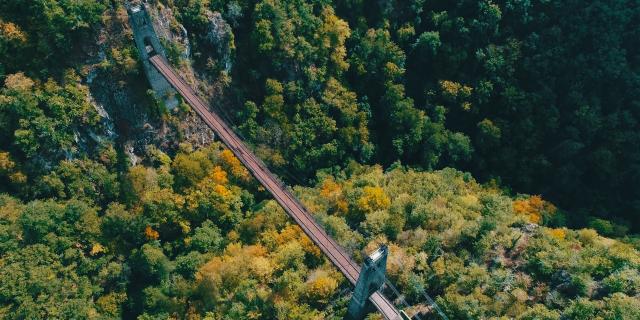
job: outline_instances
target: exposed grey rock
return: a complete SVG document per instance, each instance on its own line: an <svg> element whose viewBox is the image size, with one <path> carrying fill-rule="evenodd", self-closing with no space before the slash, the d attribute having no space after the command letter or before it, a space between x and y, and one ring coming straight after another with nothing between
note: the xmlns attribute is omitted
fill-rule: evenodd
<svg viewBox="0 0 640 320"><path fill-rule="evenodd" d="M225 17L229 22L232 26L237 27L239 23L239 21L243 16L242 8L240 5L237 1L230 1L227 6L227 9L225 13Z"/></svg>
<svg viewBox="0 0 640 320"><path fill-rule="evenodd" d="M162 28L154 28L153 25L158 24L162 26L168 23L162 19L153 19L149 11L156 12L155 10L151 10L145 5L137 5L128 7L129 20L133 34L138 53L143 65L146 76L157 97L162 100L169 109L175 108L179 102L175 97L176 91L149 61L150 57L156 54L160 56L166 57L165 49L162 45L156 30Z"/></svg>
<svg viewBox="0 0 640 320"><path fill-rule="evenodd" d="M229 72L232 67L232 49L234 48L233 39L233 35L231 27L225 20L219 12L215 12L208 14L209 23L206 38L207 43L215 50L220 62L222 63L224 71Z"/></svg>
<svg viewBox="0 0 640 320"><path fill-rule="evenodd" d="M176 45L182 49L182 58L186 59L189 57L191 49L187 31L182 24L178 23L173 12L170 8L163 6L160 2L156 5L149 5L153 26L159 38L163 39L168 42Z"/></svg>

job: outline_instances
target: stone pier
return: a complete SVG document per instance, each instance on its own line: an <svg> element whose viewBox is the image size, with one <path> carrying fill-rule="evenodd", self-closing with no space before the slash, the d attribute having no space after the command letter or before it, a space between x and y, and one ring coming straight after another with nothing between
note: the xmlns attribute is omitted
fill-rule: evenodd
<svg viewBox="0 0 640 320"><path fill-rule="evenodd" d="M166 59L165 51L158 38L147 10L147 6L144 2L130 3L127 9L135 41L144 69L147 78L158 99L163 102L168 109L173 109L178 105L177 92L167 81L149 62L149 58L154 55L160 55Z"/></svg>

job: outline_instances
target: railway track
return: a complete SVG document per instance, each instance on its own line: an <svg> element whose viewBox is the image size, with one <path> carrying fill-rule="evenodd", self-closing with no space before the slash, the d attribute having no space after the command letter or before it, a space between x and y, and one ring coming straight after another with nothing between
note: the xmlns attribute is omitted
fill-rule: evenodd
<svg viewBox="0 0 640 320"><path fill-rule="evenodd" d="M329 236L321 226L316 222L308 211L301 203L289 190L266 166L216 113L212 112L206 103L201 100L195 92L174 70L161 55L155 55L149 58L150 62L162 75L180 94L183 98L213 131L217 134L220 139L235 155L261 184L275 199L294 220L311 240L320 248L323 253L354 286L358 278L360 267L333 238ZM380 292L376 292L369 299L385 318L391 320L401 319L399 310Z"/></svg>

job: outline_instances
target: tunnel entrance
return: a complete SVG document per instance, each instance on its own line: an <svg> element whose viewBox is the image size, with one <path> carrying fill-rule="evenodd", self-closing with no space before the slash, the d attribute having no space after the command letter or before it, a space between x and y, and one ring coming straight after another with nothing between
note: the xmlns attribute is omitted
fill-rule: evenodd
<svg viewBox="0 0 640 320"><path fill-rule="evenodd" d="M152 44L151 40L152 39L148 36L143 39L143 41L145 49L146 52L149 57L153 56L157 54L155 49Z"/></svg>

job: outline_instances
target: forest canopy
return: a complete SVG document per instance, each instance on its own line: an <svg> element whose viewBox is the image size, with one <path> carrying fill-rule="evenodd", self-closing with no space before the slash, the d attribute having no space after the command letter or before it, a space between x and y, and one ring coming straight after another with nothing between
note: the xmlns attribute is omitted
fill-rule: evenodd
<svg viewBox="0 0 640 320"><path fill-rule="evenodd" d="M164 164L131 166L119 181L120 198L103 205L95 202L97 195L76 193L25 202L7 195L0 196L0 297L2 318L83 318L88 317L233 319L341 319L346 308L349 284L275 202L268 197L219 143L193 152L181 152ZM634 319L640 316L640 253L632 245L604 237L591 229L574 230L553 226L561 212L537 196L523 196L513 199L496 189L480 185L467 174L451 169L426 173L400 167L384 172L380 166L363 166L354 163L336 174L321 173L315 187L299 187L294 191L335 239L358 259L384 242L390 247L387 275L417 310L427 305L423 293L429 292L449 319L476 319L492 317L509 317L524 319ZM91 189L103 189L114 182L105 177L94 180ZM56 172L89 165L61 161ZM87 183L83 175L67 176L69 186Z"/></svg>
<svg viewBox="0 0 640 320"><path fill-rule="evenodd" d="M358 262L382 243L391 249L386 274L411 307L406 310L430 320L442 317L424 297L429 295L448 319L640 319L640 157L640 7L630 0L547 1L487 0L430 1L296 0L148 0L146 4L169 61L294 192L316 219ZM6 0L0 1L0 319L342 319L353 288L229 150L225 148L179 97L179 107L170 110L150 87L134 44L124 1Z"/></svg>
<svg viewBox="0 0 640 320"><path fill-rule="evenodd" d="M232 29L237 47L230 91L244 102L228 105L237 111L233 121L273 165L300 177L313 178L316 169L332 166L343 166L350 160L388 165L396 161L424 169L454 167L469 171L482 181L495 181L515 192L542 194L564 209L579 213L572 221L577 226L587 225L595 218L613 219L618 224L638 226L640 189L632 187L640 182L639 91L640 10L629 1L423 1L280 1L175 1L177 11L200 9L198 18L179 16L188 29L192 19L205 21L207 9L220 12L237 26ZM199 42L201 31L192 27L192 38Z"/></svg>

